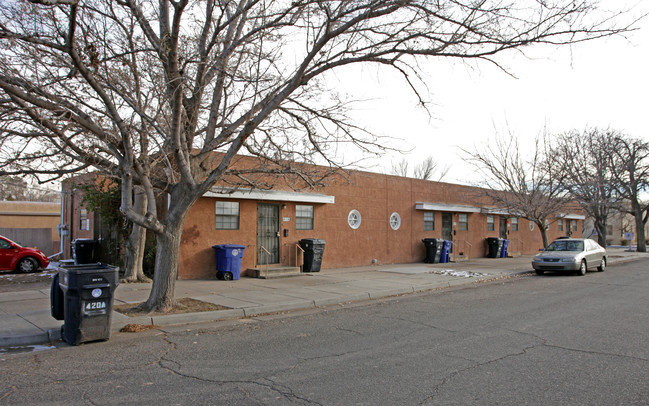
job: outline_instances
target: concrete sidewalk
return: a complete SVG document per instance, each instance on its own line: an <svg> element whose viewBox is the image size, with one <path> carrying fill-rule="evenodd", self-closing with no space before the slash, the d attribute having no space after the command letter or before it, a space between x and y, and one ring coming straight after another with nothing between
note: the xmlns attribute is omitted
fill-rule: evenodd
<svg viewBox="0 0 649 406"><path fill-rule="evenodd" d="M227 307L227 310L145 317L129 317L113 311L112 331L117 332L127 324L152 324L160 326L196 323L234 318L252 317L261 314L319 307L334 304L366 300L468 284L531 272L531 255L515 258L479 258L464 262L440 264L403 264L334 269L326 269L317 273L304 273L299 276L280 279L263 279L245 278L235 281L207 280L181 280L176 283L176 298L191 298ZM62 322L51 317L49 289L0 293L0 347L20 346L49 343L60 340ZM116 290L114 305L143 302L147 299L151 288L151 284L120 284ZM630 252L620 248L609 248L609 266L648 257L645 253Z"/></svg>

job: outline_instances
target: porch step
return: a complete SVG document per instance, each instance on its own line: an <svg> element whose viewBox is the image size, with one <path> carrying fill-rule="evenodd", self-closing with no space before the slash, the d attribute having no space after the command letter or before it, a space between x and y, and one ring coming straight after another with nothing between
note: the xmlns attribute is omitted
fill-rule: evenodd
<svg viewBox="0 0 649 406"><path fill-rule="evenodd" d="M246 270L246 275L255 278L268 279L283 278L288 277L297 276L301 275L300 267L261 267L259 268L250 268Z"/></svg>

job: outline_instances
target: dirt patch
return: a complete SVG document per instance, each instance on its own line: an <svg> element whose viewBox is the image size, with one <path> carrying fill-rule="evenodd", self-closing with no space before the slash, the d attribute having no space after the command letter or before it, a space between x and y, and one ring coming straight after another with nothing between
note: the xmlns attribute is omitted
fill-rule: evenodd
<svg viewBox="0 0 649 406"><path fill-rule="evenodd" d="M138 308L141 303L132 304L132 303L113 306L113 309L118 312L130 317L145 316L156 316L172 314L179 314L224 310L229 310L231 308L202 301L190 298L181 298L177 300L177 306L166 312L146 312Z"/></svg>
<svg viewBox="0 0 649 406"><path fill-rule="evenodd" d="M159 326L154 325L132 324L127 324L127 325L121 328L119 332L123 332L136 333L146 331L153 329L157 329Z"/></svg>

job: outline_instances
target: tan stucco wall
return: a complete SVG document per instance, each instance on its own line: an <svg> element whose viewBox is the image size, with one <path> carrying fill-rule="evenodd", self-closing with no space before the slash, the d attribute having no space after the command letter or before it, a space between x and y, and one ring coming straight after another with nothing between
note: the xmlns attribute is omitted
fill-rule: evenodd
<svg viewBox="0 0 649 406"><path fill-rule="evenodd" d="M60 203L32 202L0 201L0 227L5 228L52 228L53 232L52 237L58 239L56 228L60 221L60 217L61 207Z"/></svg>
<svg viewBox="0 0 649 406"><path fill-rule="evenodd" d="M61 208L61 203L21 201L0 201L0 228L33 229L47 228L51 230L52 246L47 249L48 252L56 252L59 250L60 238L57 233L57 226L60 222Z"/></svg>

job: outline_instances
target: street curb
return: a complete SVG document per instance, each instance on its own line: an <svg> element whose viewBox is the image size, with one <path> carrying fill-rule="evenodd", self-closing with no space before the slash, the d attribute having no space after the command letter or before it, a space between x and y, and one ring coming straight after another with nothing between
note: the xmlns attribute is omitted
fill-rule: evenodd
<svg viewBox="0 0 649 406"><path fill-rule="evenodd" d="M149 325L170 327L212 322L250 318L268 314L311 309L328 306L382 299L402 295L416 294L435 290L470 286L480 282L491 282L505 279L516 276L529 274L533 275L534 271L529 267L517 270L501 270L496 273L485 274L488 277L468 278L460 277L435 283L424 282L403 286L397 286L385 289L379 287L375 290L363 291L368 288L359 288L357 293L351 292L347 294L339 295L326 289L320 291L332 296L311 300L292 297L289 302L254 305L238 308L205 312L175 314L155 316L146 316L130 317L114 311L111 318L111 333L119 333L122 328L129 324ZM0 347L10 347L36 345L55 342L61 340L61 328L48 328L46 331L44 325L39 332L14 336L0 336ZM649 255L637 255L639 256L609 258L608 265L618 265L649 258ZM41 298L47 292L39 291L34 298Z"/></svg>

